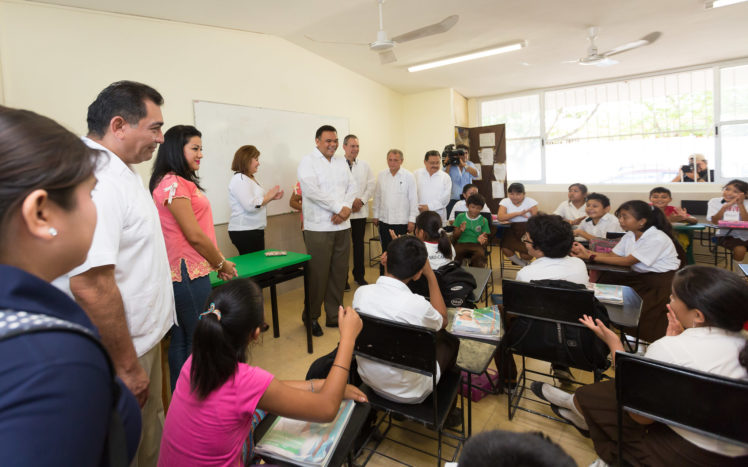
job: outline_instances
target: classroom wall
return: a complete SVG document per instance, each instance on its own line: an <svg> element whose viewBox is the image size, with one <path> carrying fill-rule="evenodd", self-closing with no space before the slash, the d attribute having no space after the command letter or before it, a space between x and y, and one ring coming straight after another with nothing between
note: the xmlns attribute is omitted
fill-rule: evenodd
<svg viewBox="0 0 748 467"><path fill-rule="evenodd" d="M402 147L405 157L404 167L412 171L423 166L423 158L426 152L433 149L441 152L444 146L454 142L454 114L452 106L452 89L445 88L402 96L404 130Z"/></svg>

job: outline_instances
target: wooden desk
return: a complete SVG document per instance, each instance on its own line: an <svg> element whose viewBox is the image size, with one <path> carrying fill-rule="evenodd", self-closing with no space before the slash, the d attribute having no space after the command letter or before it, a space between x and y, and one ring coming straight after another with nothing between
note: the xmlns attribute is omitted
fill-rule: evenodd
<svg viewBox="0 0 748 467"><path fill-rule="evenodd" d="M699 223L695 224L675 223L672 225L674 232L681 232L687 235L689 240L689 244L686 250L687 264L694 264L695 262L693 251L693 232L698 231L703 231L708 227L704 224Z"/></svg>
<svg viewBox="0 0 748 467"><path fill-rule="evenodd" d="M232 257L227 259L235 263L239 278L253 278L261 288L270 287L273 331L274 338L279 338L279 328L277 298L276 285L280 283L294 278L304 276L304 296L307 337L307 347L308 353L313 353L313 347L311 331L311 320L309 306L307 265L312 256L305 254L290 252L285 256L265 256L265 252L274 250L264 250L243 255ZM225 283L217 277L217 272L210 272L210 280L213 288Z"/></svg>

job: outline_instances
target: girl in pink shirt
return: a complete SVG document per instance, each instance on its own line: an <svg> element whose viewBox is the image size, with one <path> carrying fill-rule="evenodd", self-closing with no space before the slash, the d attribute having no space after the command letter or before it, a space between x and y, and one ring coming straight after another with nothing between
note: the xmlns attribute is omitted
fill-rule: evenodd
<svg viewBox="0 0 748 467"><path fill-rule="evenodd" d="M236 279L213 290L210 296L210 308L200 315L193 339L193 352L182 368L166 418L160 450L159 466L201 465L206 466L239 466L251 459L251 454L243 455L246 446L250 446L253 415L256 409L287 417L316 422L328 422L334 419L343 398L364 402L367 397L355 387L346 384L355 340L362 327L361 320L352 308L339 309L340 343L335 361L326 380L280 381L263 369L245 364L249 342L258 338L264 320L262 294L258 286L250 279Z"/></svg>
<svg viewBox="0 0 748 467"><path fill-rule="evenodd" d="M180 370L190 353L192 335L200 312L204 310L206 301L211 289L208 274L215 269L224 281L237 275L234 263L227 261L217 247L210 204L199 184L199 178L196 173L203 157L202 150L201 134L194 126L178 125L169 129L164 135L164 141L160 146L155 160L149 185L158 212L169 261L174 292L178 325L172 326L169 353L171 388L173 393Z"/></svg>

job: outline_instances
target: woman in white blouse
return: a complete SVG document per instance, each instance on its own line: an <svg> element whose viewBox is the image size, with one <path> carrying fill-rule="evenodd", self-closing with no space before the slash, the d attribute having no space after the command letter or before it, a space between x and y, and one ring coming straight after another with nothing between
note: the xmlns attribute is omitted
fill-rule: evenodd
<svg viewBox="0 0 748 467"><path fill-rule="evenodd" d="M247 145L241 147L236 151L231 168L235 173L229 184L229 200L231 212L228 228L229 237L241 255L265 249L264 230L267 224L266 205L271 201L280 199L284 193L277 185L266 191L257 181L255 175L258 169L260 152L255 146Z"/></svg>

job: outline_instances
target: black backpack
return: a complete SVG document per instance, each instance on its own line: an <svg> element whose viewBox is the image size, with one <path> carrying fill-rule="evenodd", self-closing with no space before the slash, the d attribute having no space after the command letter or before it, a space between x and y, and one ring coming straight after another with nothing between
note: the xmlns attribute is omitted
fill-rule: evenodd
<svg viewBox="0 0 748 467"><path fill-rule="evenodd" d="M475 308L472 299L473 292L477 285L473 276L454 261L451 261L436 270L435 274L446 305L448 307L456 307Z"/></svg>

